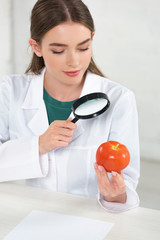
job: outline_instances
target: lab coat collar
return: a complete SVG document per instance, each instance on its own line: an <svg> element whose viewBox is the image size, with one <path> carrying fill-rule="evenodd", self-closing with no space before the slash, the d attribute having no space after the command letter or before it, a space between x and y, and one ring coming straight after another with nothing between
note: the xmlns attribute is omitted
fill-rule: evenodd
<svg viewBox="0 0 160 240"><path fill-rule="evenodd" d="M99 81L96 79L100 76L96 76L98 75L91 73L89 70L86 75L86 77L82 91L80 97L81 97L88 94L96 92L99 92L100 91L100 87L101 81Z"/></svg>

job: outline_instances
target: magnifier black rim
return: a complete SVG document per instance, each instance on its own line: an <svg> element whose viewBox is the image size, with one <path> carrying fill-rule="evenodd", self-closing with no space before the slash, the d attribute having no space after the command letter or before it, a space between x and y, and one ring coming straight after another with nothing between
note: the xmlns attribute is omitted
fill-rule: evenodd
<svg viewBox="0 0 160 240"><path fill-rule="evenodd" d="M94 93L88 94L84 96L83 96L76 101L74 103L72 107L72 110L75 117L79 119L87 119L96 117L103 113L109 108L110 104L110 102L107 95L104 93L100 92L96 92ZM82 104L90 100L97 99L95 98L100 98L105 99L107 100L107 104L100 110L94 113L86 115L79 115L75 113L75 110Z"/></svg>

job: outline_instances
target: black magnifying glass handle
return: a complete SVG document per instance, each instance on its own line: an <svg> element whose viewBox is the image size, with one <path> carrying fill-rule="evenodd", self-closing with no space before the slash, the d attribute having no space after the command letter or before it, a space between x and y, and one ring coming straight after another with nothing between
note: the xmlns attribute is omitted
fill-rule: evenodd
<svg viewBox="0 0 160 240"><path fill-rule="evenodd" d="M71 122L75 123L80 119L75 117L74 120L73 118Z"/></svg>

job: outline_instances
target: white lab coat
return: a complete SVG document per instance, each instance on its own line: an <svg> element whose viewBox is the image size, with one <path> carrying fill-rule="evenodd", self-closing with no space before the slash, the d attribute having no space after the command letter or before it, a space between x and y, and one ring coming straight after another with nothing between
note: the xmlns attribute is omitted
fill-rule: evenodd
<svg viewBox="0 0 160 240"><path fill-rule="evenodd" d="M88 72L82 92L81 96L94 92L103 92L107 94L110 100L111 104L109 109L99 117L88 120L79 120L77 123L77 128L74 132L73 139L68 147L58 148L49 153L39 156L39 143L38 145L39 136L45 132L49 125L45 105L43 99L43 91L44 69L40 75L16 75L6 76L1 83L0 98L0 182L6 181L23 179L27 179L26 183L34 186L46 188L54 191L63 192L94 198L98 195L98 201L103 207L109 211L118 212L133 208L139 204L139 199L135 189L137 185L139 176L139 148L138 131L137 110L134 95L131 91L124 87L107 79ZM96 160L96 150L100 144L109 140L114 140L124 144L128 147L131 155L130 165L124 171L124 177L126 185L127 201L125 204L108 202L103 200L103 196L98 193L97 185L97 181L93 164Z"/></svg>

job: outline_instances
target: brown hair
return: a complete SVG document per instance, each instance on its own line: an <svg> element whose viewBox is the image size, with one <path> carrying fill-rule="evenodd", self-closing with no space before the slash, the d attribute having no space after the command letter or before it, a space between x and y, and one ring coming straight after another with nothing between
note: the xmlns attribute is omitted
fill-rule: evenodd
<svg viewBox="0 0 160 240"><path fill-rule="evenodd" d="M95 30L94 23L91 15L86 5L80 0L38 0L34 6L32 10L31 17L31 24L30 28L31 36L36 42L40 44L43 37L46 33L54 27L62 23L69 21L80 23L87 27L91 32L92 34ZM44 62L43 57L38 57L34 52L32 58L31 62L26 71L26 73L32 72L36 74L40 74L45 65ZM95 63L93 59L92 57L89 65L88 70L98 75L103 76L104 76L98 68Z"/></svg>

